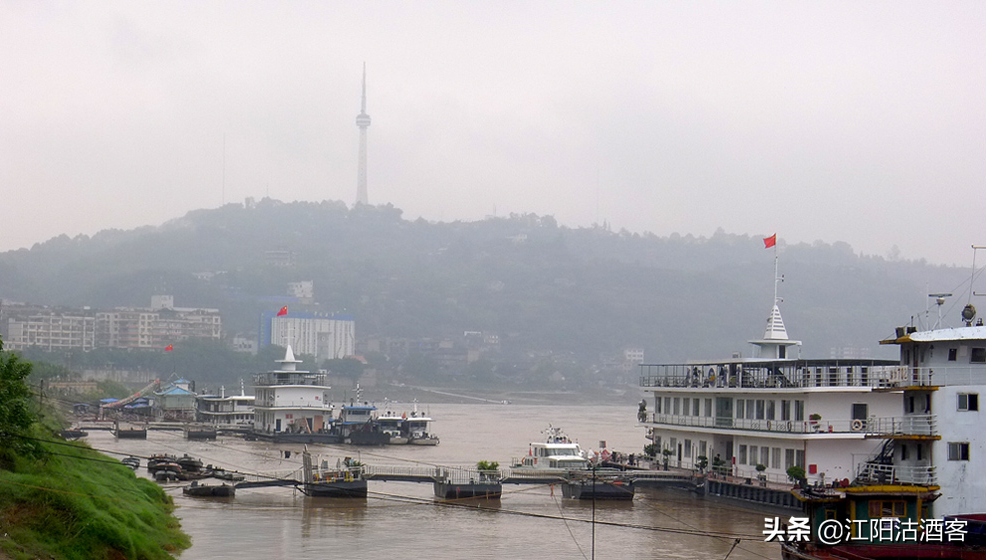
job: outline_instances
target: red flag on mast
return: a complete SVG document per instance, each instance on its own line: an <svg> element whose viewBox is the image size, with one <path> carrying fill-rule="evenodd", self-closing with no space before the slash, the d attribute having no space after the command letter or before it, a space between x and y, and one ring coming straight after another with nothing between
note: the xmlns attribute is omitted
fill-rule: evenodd
<svg viewBox="0 0 986 560"><path fill-rule="evenodd" d="M769 237L763 238L763 241L766 249L774 246L776 245L776 239L777 235L776 233Z"/></svg>
<svg viewBox="0 0 986 560"><path fill-rule="evenodd" d="M174 345L170 344L166 346L164 350L167 351L173 351L173 346Z"/></svg>
<svg viewBox="0 0 986 560"><path fill-rule="evenodd" d="M277 312L276 316L282 316L287 315L288 311L288 306L284 306Z"/></svg>

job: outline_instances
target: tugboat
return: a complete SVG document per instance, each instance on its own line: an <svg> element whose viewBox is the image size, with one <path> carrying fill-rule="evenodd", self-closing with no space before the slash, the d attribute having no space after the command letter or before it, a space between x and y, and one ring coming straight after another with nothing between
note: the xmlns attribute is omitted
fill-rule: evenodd
<svg viewBox="0 0 986 560"><path fill-rule="evenodd" d="M306 446L303 452L303 464L304 484L298 488L308 496L317 497L350 498L365 498L367 494L367 482L363 475L363 468L361 463L349 457L337 462L336 468L331 469L326 461L321 461L319 465L314 464L313 459Z"/></svg>

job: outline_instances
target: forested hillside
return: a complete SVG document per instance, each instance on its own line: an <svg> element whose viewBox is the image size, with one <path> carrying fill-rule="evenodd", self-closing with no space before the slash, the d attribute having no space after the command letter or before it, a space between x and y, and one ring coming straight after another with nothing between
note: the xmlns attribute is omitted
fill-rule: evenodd
<svg viewBox="0 0 986 560"><path fill-rule="evenodd" d="M195 211L161 226L69 238L63 235L27 249L0 254L0 298L19 302L92 307L147 306L153 294L174 294L176 305L220 308L226 332L256 332L259 312L272 306L261 297L284 295L287 282L313 279L319 310L348 312L356 316L358 336L441 337L473 330L499 333L504 353L551 352L590 362L629 346L644 347L647 361L681 360L699 356L724 356L746 349L746 341L761 336L773 293L773 249L765 250L759 236L733 235L720 231L710 238L564 227L549 216L514 215L473 222L439 223L403 220L400 210L389 206L347 208L342 202L286 203L266 199L251 207L231 203L217 209ZM856 254L847 243L786 244L780 231L781 308L791 337L803 340L805 357L828 357L833 348L867 348L873 357L889 356L876 342L925 308L928 291L955 291L964 306L969 270Z"/></svg>

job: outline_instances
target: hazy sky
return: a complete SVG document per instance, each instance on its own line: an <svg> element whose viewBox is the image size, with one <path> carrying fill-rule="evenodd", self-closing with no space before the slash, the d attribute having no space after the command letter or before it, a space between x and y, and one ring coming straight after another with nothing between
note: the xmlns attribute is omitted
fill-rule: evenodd
<svg viewBox="0 0 986 560"><path fill-rule="evenodd" d="M268 195L281 200L355 200L361 64L368 64L369 202L395 204L410 218L477 220L495 213L547 213L573 228L607 220L614 229L709 236L719 227L730 233L777 234L784 242L845 241L861 252L887 256L896 244L902 257L969 266L972 245L986 242L986 2L531 2L248 2L59 2L0 0L0 251L28 246L51 237L162 223L185 212Z"/></svg>

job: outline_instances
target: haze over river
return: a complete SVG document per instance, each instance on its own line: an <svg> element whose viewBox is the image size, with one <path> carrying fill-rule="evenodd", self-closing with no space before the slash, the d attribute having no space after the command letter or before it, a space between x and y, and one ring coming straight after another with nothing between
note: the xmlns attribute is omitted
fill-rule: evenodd
<svg viewBox="0 0 986 560"><path fill-rule="evenodd" d="M193 499L181 495L182 483L164 485L178 507L176 513L194 545L180 556L186 560L225 558L315 560L342 558L443 560L462 559L592 558L596 558L721 559L729 553L736 536L745 538L728 556L729 560L781 558L778 544L761 542L765 511L749 508L738 502L699 497L683 490L638 489L633 502L596 502L594 525L592 502L562 499L560 488L534 485L506 485L500 501L467 501L465 505L445 505L434 498L432 484L370 481L367 500L312 499L291 488L241 489L233 499ZM334 464L337 458L351 456L373 465L440 465L473 467L478 460L498 461L504 467L527 452L529 442L542 440L542 431L550 424L561 428L584 448L595 449L603 439L611 450L638 454L646 442L643 429L635 426L636 407L439 404L418 406L436 420L430 428L442 438L437 447L398 446L358 447L344 445L310 446L311 452ZM147 440L116 440L109 432L93 431L87 439L94 448L146 456L158 453L187 454L229 469L300 478L301 444L275 445L229 437L207 442L189 442L178 432L150 431ZM406 411L411 405L391 404L387 409ZM138 476L148 476L143 460Z"/></svg>

